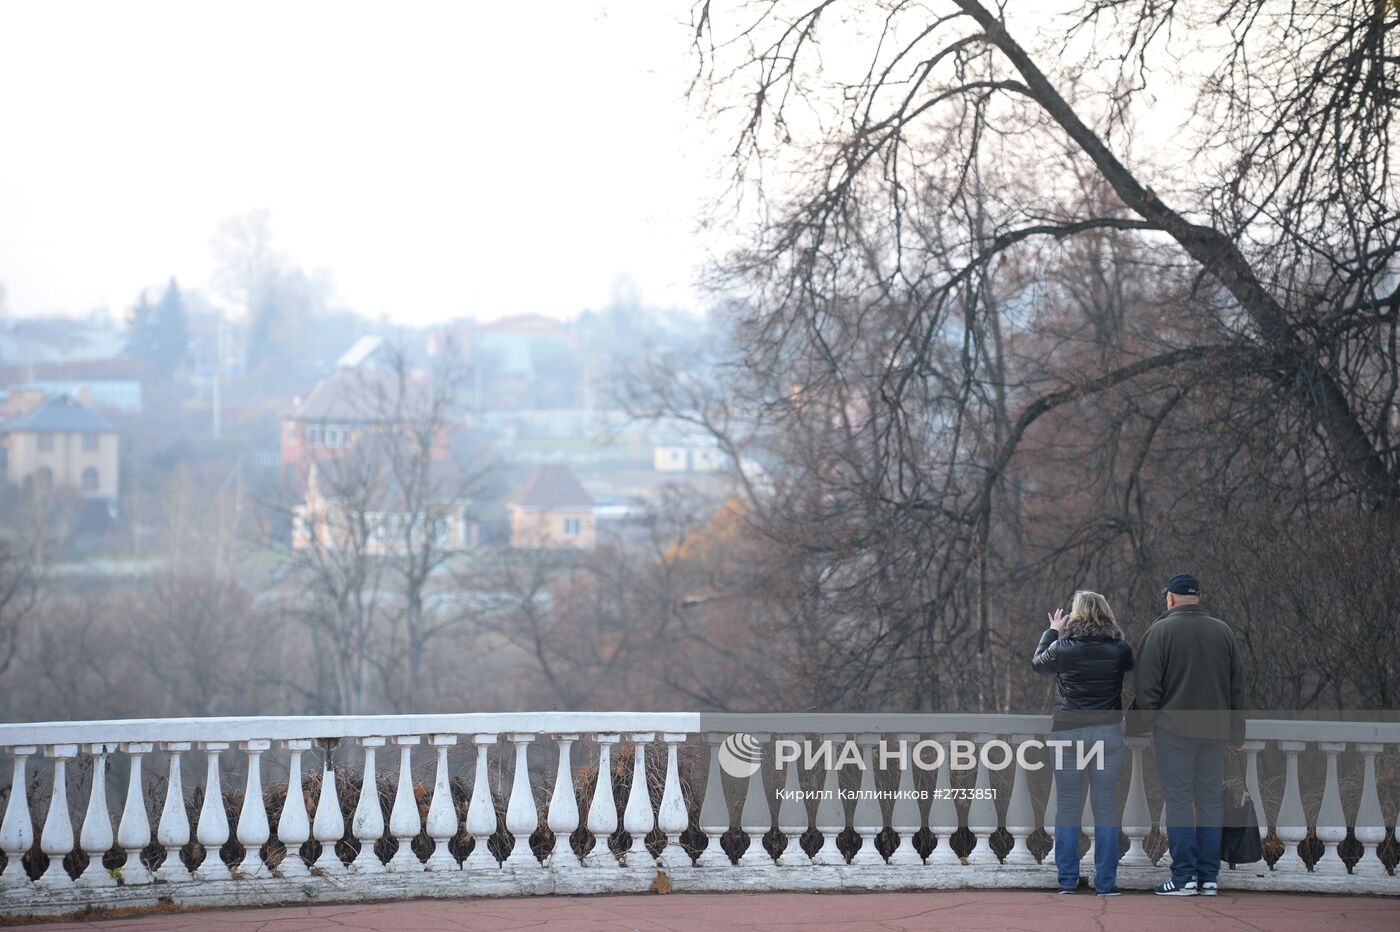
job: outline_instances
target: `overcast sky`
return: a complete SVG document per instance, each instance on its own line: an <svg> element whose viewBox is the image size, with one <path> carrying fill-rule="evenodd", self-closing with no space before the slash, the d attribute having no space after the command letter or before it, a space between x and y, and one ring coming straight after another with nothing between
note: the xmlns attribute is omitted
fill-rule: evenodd
<svg viewBox="0 0 1400 932"><path fill-rule="evenodd" d="M686 101L688 0L537 0L526 3L460 2L52 2L0 3L0 280L7 288L9 314L125 312L140 289L174 274L187 286L205 287L211 268L210 236L220 219L255 209L271 210L276 245L307 270L330 269L340 301L362 312L414 323L471 313L487 318L530 311L565 317L606 302L614 279L630 274L651 303L695 306L693 280L704 246L692 231L713 168L699 115Z"/></svg>

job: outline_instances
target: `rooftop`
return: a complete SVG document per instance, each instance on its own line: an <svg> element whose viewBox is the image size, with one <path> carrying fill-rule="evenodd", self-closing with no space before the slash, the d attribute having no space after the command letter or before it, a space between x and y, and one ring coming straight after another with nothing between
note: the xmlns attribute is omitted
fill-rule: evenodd
<svg viewBox="0 0 1400 932"><path fill-rule="evenodd" d="M22 432L33 433L98 433L117 432L117 426L104 416L84 406L76 399L68 395L59 395L45 399L37 408L0 423L0 433Z"/></svg>
<svg viewBox="0 0 1400 932"><path fill-rule="evenodd" d="M536 467L531 471L521 488L509 497L509 504L520 507L543 509L572 508L591 508L594 504L592 496L586 491L572 471L565 464L549 464Z"/></svg>

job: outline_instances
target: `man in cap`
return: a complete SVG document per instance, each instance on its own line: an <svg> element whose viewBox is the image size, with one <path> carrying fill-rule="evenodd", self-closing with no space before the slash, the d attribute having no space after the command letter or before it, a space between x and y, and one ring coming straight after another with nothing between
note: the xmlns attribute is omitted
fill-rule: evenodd
<svg viewBox="0 0 1400 932"><path fill-rule="evenodd" d="M1167 836L1173 877L1153 890L1160 895L1215 895L1220 864L1223 763L1226 744L1236 751L1244 739L1244 684L1242 654L1231 627L1201 606L1201 586L1192 574L1175 574L1163 589L1168 610L1149 627L1138 651L1135 700L1142 728L1152 728L1158 767L1166 804Z"/></svg>

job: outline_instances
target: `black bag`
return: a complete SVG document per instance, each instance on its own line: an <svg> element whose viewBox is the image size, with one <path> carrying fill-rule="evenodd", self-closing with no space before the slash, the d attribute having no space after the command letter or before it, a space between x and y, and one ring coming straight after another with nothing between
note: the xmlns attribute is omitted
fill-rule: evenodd
<svg viewBox="0 0 1400 932"><path fill-rule="evenodd" d="M1221 861L1233 865L1260 862L1264 857L1260 830L1253 802L1248 790L1241 778L1241 796L1227 783L1222 788L1222 800L1223 812L1221 846Z"/></svg>

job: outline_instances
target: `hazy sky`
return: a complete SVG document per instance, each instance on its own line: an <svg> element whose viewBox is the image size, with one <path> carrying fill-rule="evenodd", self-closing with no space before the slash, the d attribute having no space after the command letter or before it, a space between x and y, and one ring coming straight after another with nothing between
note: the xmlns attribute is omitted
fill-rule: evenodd
<svg viewBox="0 0 1400 932"><path fill-rule="evenodd" d="M0 272L11 314L78 313L103 306L122 314L142 287L175 275L187 286L204 287L211 269L210 235L222 218L256 209L271 210L276 245L307 270L330 269L340 301L364 313L414 322L471 313L487 318L526 311L565 316L605 303L615 277L630 273L650 302L694 306L692 282L704 248L692 229L713 166L699 115L685 100L689 0L531 0L527 2L109 2L32 2L0 2Z"/></svg>

